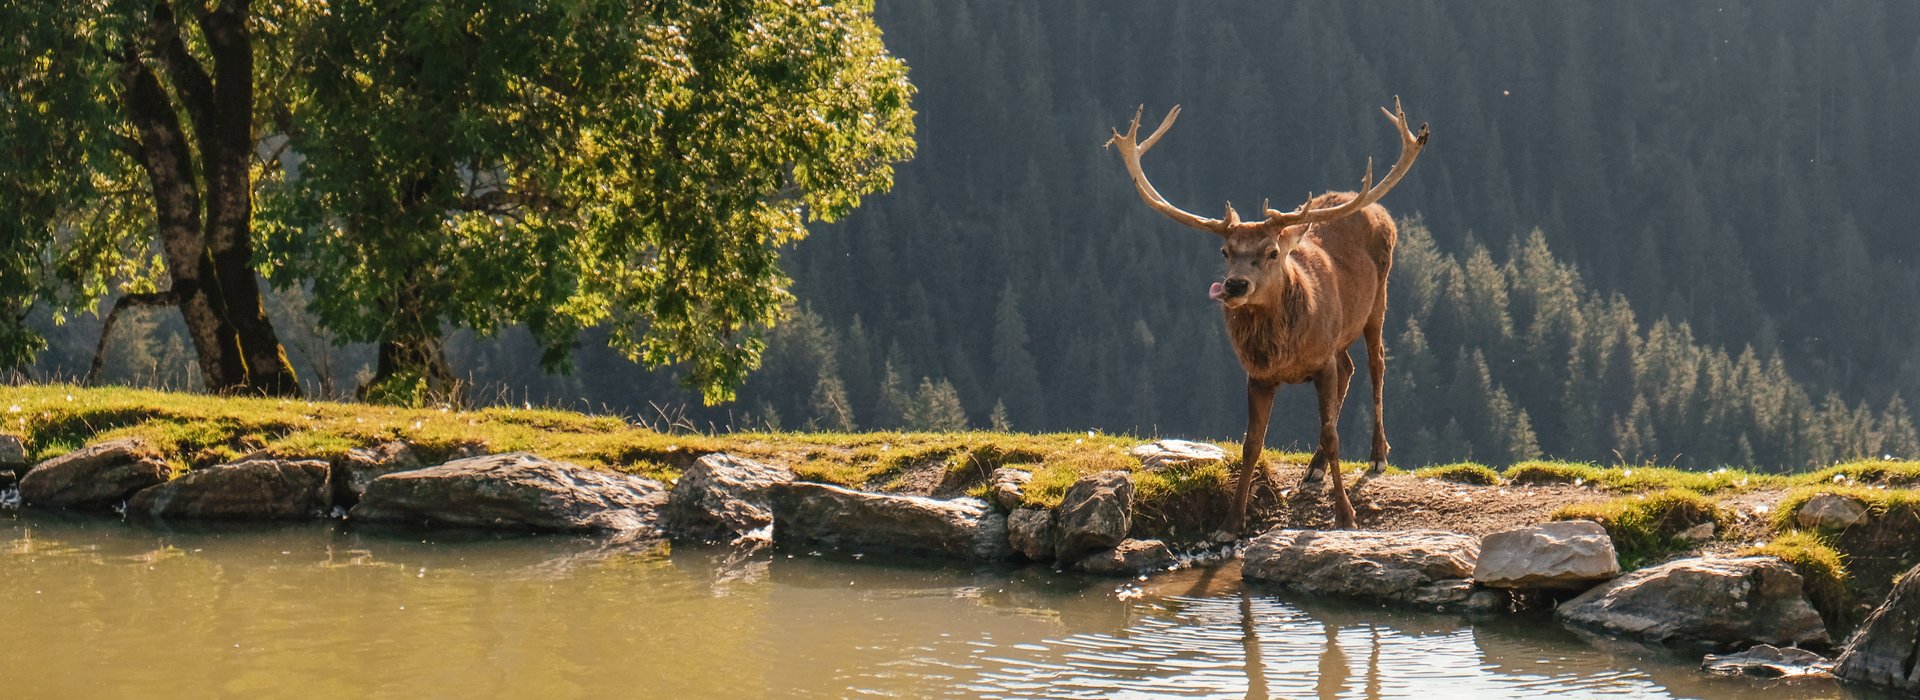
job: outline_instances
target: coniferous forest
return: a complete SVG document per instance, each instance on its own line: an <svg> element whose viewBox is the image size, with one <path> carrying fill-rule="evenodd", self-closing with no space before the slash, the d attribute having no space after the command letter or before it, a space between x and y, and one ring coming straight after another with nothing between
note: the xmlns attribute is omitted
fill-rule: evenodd
<svg viewBox="0 0 1920 700"><path fill-rule="evenodd" d="M1388 316L1387 427L1398 466L1470 460L1502 465L1535 457L1796 469L1852 457L1920 456L1909 400L1920 398L1919 222L1920 104L1920 4L1891 2L1605 3L1388 1L1227 2L896 0L874 8L887 48L910 66L918 150L891 190L782 251L796 301L735 403L706 407L669 372L650 372L608 349L606 327L585 330L567 375L542 371L543 344L523 329L452 336L447 357L473 400L546 403L676 419L701 428L1087 430L1201 438L1235 438L1244 424L1243 378L1205 289L1219 273L1217 243L1147 210L1104 140L1144 102L1148 128L1175 103L1184 116L1146 160L1156 185L1179 207L1214 215L1225 202L1289 209L1310 193L1355 187L1370 155L1383 169L1396 144L1377 108L1400 96L1413 120L1432 123L1432 144L1384 205L1402 221ZM270 289L269 312L310 392L349 394L374 360L370 346L336 343L305 311L306 290ZM108 349L102 377L116 382L192 385L192 353L172 311L129 313ZM100 330L98 317L53 321L35 319L51 341L30 374L51 379L85 372ZM1282 389L1269 442L1309 445L1316 425L1310 390ZM1342 426L1349 445L1365 445L1366 400L1349 400Z"/></svg>

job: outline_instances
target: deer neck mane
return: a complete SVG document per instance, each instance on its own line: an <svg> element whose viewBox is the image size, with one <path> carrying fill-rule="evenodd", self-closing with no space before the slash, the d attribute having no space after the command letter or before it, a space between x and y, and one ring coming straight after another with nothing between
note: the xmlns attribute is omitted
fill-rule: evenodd
<svg viewBox="0 0 1920 700"><path fill-rule="evenodd" d="M1226 325L1237 355L1250 374L1263 374L1293 359L1287 349L1299 347L1296 337L1305 329L1303 321L1310 313L1311 294L1305 287L1308 279L1290 255L1282 271L1281 282L1261 292L1262 303L1245 305L1225 312Z"/></svg>

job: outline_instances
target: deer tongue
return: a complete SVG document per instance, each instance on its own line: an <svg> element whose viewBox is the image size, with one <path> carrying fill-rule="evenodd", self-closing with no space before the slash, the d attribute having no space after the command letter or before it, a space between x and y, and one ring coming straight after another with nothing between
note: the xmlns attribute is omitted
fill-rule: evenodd
<svg viewBox="0 0 1920 700"><path fill-rule="evenodd" d="M1213 282L1209 290L1208 296L1211 300L1218 301L1223 300L1225 296L1223 284L1219 282Z"/></svg>

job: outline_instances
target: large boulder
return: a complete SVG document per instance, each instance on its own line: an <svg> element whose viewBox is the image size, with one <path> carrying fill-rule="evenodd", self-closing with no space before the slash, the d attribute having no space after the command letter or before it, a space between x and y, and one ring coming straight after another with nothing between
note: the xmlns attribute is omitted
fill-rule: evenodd
<svg viewBox="0 0 1920 700"><path fill-rule="evenodd" d="M1463 534L1431 530L1383 532L1288 530L1273 530L1251 541L1244 552L1243 578L1281 584L1311 593L1408 602L1440 604L1463 602L1471 593L1471 576L1478 556L1479 538Z"/></svg>
<svg viewBox="0 0 1920 700"><path fill-rule="evenodd" d="M1006 516L993 511L984 500L972 498L941 500L926 497L868 493L825 484L797 482L772 487L776 526L774 534L778 543L790 546L823 546L858 552L883 552L956 557L973 560L999 560L1011 557Z"/></svg>
<svg viewBox="0 0 1920 700"><path fill-rule="evenodd" d="M1054 559L1055 515L1051 509L1039 508L1020 508L1007 514L1010 546L1031 561L1043 562Z"/></svg>
<svg viewBox="0 0 1920 700"><path fill-rule="evenodd" d="M1733 558L1706 557L1679 560L1633 572L1591 590L1559 606L1555 615L1565 622L1657 643L1702 645L1719 648L1733 648L1759 643L1798 646L1824 646L1830 641L1821 619L1803 594L1803 579L1790 566L1773 556Z"/></svg>
<svg viewBox="0 0 1920 700"><path fill-rule="evenodd" d="M1056 556L1064 561L1074 561L1094 552L1114 547L1124 540L1130 528L1133 485L1127 472L1114 470L1097 473L1081 478L1068 489L1056 511Z"/></svg>
<svg viewBox="0 0 1920 700"><path fill-rule="evenodd" d="M1473 573L1474 580L1484 586L1515 589L1559 589L1582 590L1619 575L1620 569L1612 540L1602 526L1590 521L1563 521L1538 524L1488 535L1480 541L1478 558Z"/></svg>
<svg viewBox="0 0 1920 700"><path fill-rule="evenodd" d="M1920 565L1904 573L1884 602L1867 617L1836 659L1834 674L1841 678L1891 688L1907 695L1920 695L1920 633Z"/></svg>
<svg viewBox="0 0 1920 700"><path fill-rule="evenodd" d="M1025 500L1024 489L1033 477L1029 471L1008 467L1001 467L994 470L989 477L989 499L1004 511L1011 512L1021 507Z"/></svg>
<svg viewBox="0 0 1920 700"><path fill-rule="evenodd" d="M667 511L668 530L674 537L700 541L759 545L771 542L774 515L770 500L770 488L794 481L794 474L785 467L757 462L721 453L712 453L700 458L682 474L670 493Z"/></svg>
<svg viewBox="0 0 1920 700"><path fill-rule="evenodd" d="M1865 522L1869 518L1867 505L1858 499L1829 493L1817 495L1806 501L1794 515L1796 521L1801 527L1837 530L1845 529Z"/></svg>
<svg viewBox="0 0 1920 700"><path fill-rule="evenodd" d="M1119 576L1138 576L1172 568L1178 563L1166 544L1159 540L1146 540L1126 539L1114 548L1093 553L1079 560L1077 564L1081 570L1097 574Z"/></svg>
<svg viewBox="0 0 1920 700"><path fill-rule="evenodd" d="M193 470L177 479L141 490L132 497L127 506L128 513L165 518L200 519L296 519L323 517L331 509L330 464L319 460L254 460Z"/></svg>
<svg viewBox="0 0 1920 700"><path fill-rule="evenodd" d="M119 504L139 490L165 482L171 472L151 445L136 437L99 443L38 464L19 480L20 499L29 506L62 508L81 507L103 508Z"/></svg>
<svg viewBox="0 0 1920 700"><path fill-rule="evenodd" d="M658 511L667 505L666 486L642 477L603 472L518 452L457 460L433 467L384 475L370 482L360 501L350 512L351 519L372 522L431 524L546 531L620 531L658 534Z"/></svg>
<svg viewBox="0 0 1920 700"><path fill-rule="evenodd" d="M1158 471L1173 467L1216 462L1226 459L1227 453L1216 445L1175 439L1164 439L1136 446L1129 451L1130 455L1140 460L1148 470Z"/></svg>
<svg viewBox="0 0 1920 700"><path fill-rule="evenodd" d="M395 440L372 447L350 449L334 461L336 472L333 478L334 490L333 497L336 502L349 507L357 502L374 479L389 474L420 469L426 466L408 442Z"/></svg>

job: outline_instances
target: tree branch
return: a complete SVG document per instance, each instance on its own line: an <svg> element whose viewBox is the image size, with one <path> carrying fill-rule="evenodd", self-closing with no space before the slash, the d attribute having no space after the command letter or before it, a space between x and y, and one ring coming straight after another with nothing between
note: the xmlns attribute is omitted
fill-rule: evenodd
<svg viewBox="0 0 1920 700"><path fill-rule="evenodd" d="M82 386L92 386L104 364L105 354L112 332L122 312L129 307L138 308L148 308L173 305L178 301L171 291L163 292L126 294L117 299L105 319L89 369L82 381Z"/></svg>
<svg viewBox="0 0 1920 700"><path fill-rule="evenodd" d="M180 35L177 21L169 3L164 0L157 0L149 25L151 38L174 86L179 92L191 119L198 125L205 126L213 106L213 84L204 66L188 52Z"/></svg>

